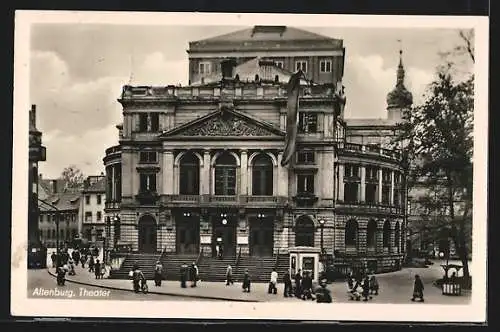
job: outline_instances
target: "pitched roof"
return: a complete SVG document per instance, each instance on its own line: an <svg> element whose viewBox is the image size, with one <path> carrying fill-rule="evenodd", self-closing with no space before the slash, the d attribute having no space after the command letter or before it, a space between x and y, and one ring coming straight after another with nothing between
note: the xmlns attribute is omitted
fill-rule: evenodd
<svg viewBox="0 0 500 332"><path fill-rule="evenodd" d="M52 194L43 201L47 203L39 202L38 205L41 212L54 211L54 207L61 211L74 210L78 210L79 206L79 200L81 196L80 193L72 192L65 192L61 193Z"/></svg>
<svg viewBox="0 0 500 332"><path fill-rule="evenodd" d="M304 30L285 26L259 26L257 25L252 28L248 28L221 35L193 42L194 43L230 42L249 41L295 41L299 40L322 41L331 41L336 39Z"/></svg>
<svg viewBox="0 0 500 332"><path fill-rule="evenodd" d="M103 176L99 176L99 177L97 180L97 181L89 183L83 191L88 193L89 192L104 193L106 190L106 178Z"/></svg>

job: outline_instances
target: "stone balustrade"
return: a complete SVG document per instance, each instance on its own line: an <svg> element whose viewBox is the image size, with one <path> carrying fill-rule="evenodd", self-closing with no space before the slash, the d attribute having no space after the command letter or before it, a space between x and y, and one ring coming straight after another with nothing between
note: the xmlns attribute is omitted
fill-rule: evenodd
<svg viewBox="0 0 500 332"><path fill-rule="evenodd" d="M397 150L393 150L371 145L365 145L353 143L342 143L341 141L338 145L339 151L354 153L365 155L376 156L381 156L390 159L398 161L402 160L401 159L401 152Z"/></svg>

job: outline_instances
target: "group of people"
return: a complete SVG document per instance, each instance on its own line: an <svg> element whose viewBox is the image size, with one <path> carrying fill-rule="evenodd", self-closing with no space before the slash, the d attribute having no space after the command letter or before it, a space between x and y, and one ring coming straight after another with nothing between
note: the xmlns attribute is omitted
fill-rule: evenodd
<svg viewBox="0 0 500 332"><path fill-rule="evenodd" d="M189 266L185 263L181 265L180 272L181 289L182 288L187 288L187 283L188 279L191 282L190 287L197 287L197 282L200 280L199 275L199 271L198 267L195 262L191 262L193 263Z"/></svg>
<svg viewBox="0 0 500 332"><path fill-rule="evenodd" d="M346 280L347 280L348 292L349 299L359 301L360 301L362 297L365 302L373 298L372 295L378 295L379 291L379 286L377 278L373 274L370 278L367 273L363 276L359 271L354 278L351 273L348 274Z"/></svg>
<svg viewBox="0 0 500 332"><path fill-rule="evenodd" d="M82 268L85 268L86 263L88 266L88 271L94 273L96 279L102 279L105 272L105 268L98 258L94 258L94 254L99 252L98 251L86 249L74 249L70 255L67 248L60 248L59 253L53 252L51 255L52 267L56 268L57 284L62 286L65 282L66 273L71 276L76 275L75 267L81 264Z"/></svg>

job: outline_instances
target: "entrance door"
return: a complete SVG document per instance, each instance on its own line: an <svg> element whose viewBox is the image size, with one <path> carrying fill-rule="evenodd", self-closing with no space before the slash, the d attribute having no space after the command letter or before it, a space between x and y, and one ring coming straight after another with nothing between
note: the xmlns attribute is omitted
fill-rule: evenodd
<svg viewBox="0 0 500 332"><path fill-rule="evenodd" d="M153 253L157 251L157 237L156 222L154 218L150 215L146 215L141 217L139 221L139 235L138 233L139 241L139 251L146 253Z"/></svg>
<svg viewBox="0 0 500 332"><path fill-rule="evenodd" d="M223 256L232 256L236 255L236 223L228 218L227 217L225 226L220 220L214 221L213 230L214 228L213 237L214 235L213 244L213 253L215 254L216 250L215 248L217 243L221 243L223 248ZM220 240L220 242L217 241Z"/></svg>
<svg viewBox="0 0 500 332"><path fill-rule="evenodd" d="M250 255L255 256L273 256L274 233L273 235L274 227L273 219L269 218L260 219L256 218L250 220Z"/></svg>
<svg viewBox="0 0 500 332"><path fill-rule="evenodd" d="M199 222L198 218L192 216L190 217L180 217L176 225L176 250L178 254L198 254L199 250L199 241L200 237L199 226Z"/></svg>

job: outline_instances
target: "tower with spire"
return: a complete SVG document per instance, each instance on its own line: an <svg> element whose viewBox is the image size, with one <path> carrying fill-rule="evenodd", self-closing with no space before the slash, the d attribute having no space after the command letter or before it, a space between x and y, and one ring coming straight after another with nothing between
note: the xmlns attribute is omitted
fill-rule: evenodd
<svg viewBox="0 0 500 332"><path fill-rule="evenodd" d="M388 93L387 98L387 102L388 120L392 121L396 124L402 120L402 115L404 110L410 108L413 102L413 97L411 92L407 90L404 84L405 74L405 70L403 65L402 56L403 51L400 47L399 53L400 59L397 71L397 76L396 85L392 91Z"/></svg>

